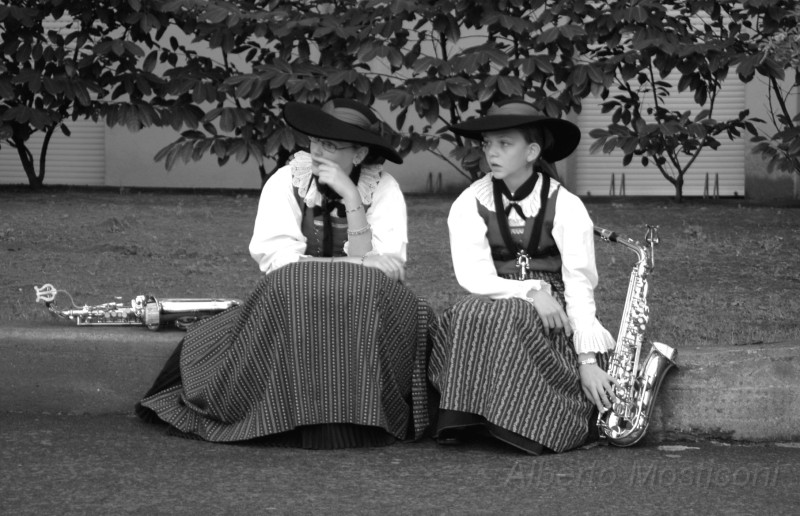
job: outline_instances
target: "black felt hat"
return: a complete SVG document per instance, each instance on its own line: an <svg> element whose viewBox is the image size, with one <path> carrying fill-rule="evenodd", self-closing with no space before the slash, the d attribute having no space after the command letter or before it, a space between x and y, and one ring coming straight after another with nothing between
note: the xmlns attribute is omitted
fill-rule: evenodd
<svg viewBox="0 0 800 516"><path fill-rule="evenodd" d="M574 124L566 120L549 117L541 113L531 104L520 100L510 99L501 102L491 107L486 116L472 119L447 127L451 132L473 139L482 140L482 133L516 128L523 126L532 125L542 128L550 132L550 138L546 137L543 143L542 158L549 162L556 162L570 155L576 148L580 141L581 135L580 129Z"/></svg>
<svg viewBox="0 0 800 516"><path fill-rule="evenodd" d="M389 161L400 164L403 160L393 147L390 142L381 135L379 121L372 111L366 106L357 101L350 99L333 99L320 106L294 102L287 103L283 109L283 115L287 123L295 129L307 135L315 137L361 144L369 147Z"/></svg>

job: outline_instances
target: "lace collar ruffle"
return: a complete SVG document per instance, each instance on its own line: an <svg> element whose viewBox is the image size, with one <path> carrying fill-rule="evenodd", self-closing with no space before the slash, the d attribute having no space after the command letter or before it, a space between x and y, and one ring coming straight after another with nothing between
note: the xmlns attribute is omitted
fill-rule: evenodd
<svg viewBox="0 0 800 516"><path fill-rule="evenodd" d="M494 201L492 179L494 174L488 173L480 179L473 183L471 187L478 202L490 211L496 212ZM538 173L539 177L535 186L530 195L520 201L519 204L527 219L536 215L539 210L539 201L542 182L541 178L542 174ZM514 209L509 214L509 222L523 222ZM558 188L559 183L551 178L549 196ZM504 199L504 206L507 206L507 200Z"/></svg>
<svg viewBox="0 0 800 516"><path fill-rule="evenodd" d="M318 191L316 182L312 180L312 159L309 153L301 151L296 153L289 164L292 174L292 185L297 188L300 196L305 199L305 204L310 207L322 205L322 194ZM363 204L370 205L375 191L379 185L382 173L382 165L371 165L362 167L357 187Z"/></svg>

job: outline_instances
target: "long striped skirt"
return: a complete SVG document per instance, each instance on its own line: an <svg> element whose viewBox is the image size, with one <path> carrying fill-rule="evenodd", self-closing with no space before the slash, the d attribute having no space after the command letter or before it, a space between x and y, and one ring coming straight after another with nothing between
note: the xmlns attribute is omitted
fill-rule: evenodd
<svg viewBox="0 0 800 516"><path fill-rule="evenodd" d="M572 339L563 331L545 333L538 314L529 302L519 298L495 300L480 296L467 296L441 314L434 334L428 376L440 395L437 435L451 429L480 426L494 436L528 452L537 453L544 448L557 452L568 450L584 443L589 435L594 406L583 393ZM564 306L563 285L559 274L539 272L535 276L550 282L555 297Z"/></svg>
<svg viewBox="0 0 800 516"><path fill-rule="evenodd" d="M425 373L428 327L433 315L427 304L402 285L389 279L376 269L345 263L303 262L285 266L264 277L243 304L194 325L143 400L136 406L136 413L146 420L160 419L170 425L172 432L211 441L231 442L261 438L264 443L313 448L331 448L378 445L421 437L429 424Z"/></svg>

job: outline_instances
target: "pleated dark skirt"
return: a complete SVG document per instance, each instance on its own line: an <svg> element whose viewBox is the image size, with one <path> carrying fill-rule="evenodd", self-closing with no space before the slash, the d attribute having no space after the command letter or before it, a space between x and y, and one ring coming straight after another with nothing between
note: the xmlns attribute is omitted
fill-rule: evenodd
<svg viewBox="0 0 800 516"><path fill-rule="evenodd" d="M145 420L162 420L170 425L172 433L213 441L226 442L258 439L266 444L320 448L334 448L382 445L422 437L429 423L425 371L429 324L434 317L427 304L402 285L390 280L376 269L345 263L302 262L283 267L264 277L243 304L193 326L135 411Z"/></svg>
<svg viewBox="0 0 800 516"><path fill-rule="evenodd" d="M562 331L545 334L539 315L529 302L518 298L493 301L482 296L468 296L441 314L434 334L429 366L429 378L440 396L437 435L456 429L480 426L499 439L531 453L538 453L544 448L557 452L572 449L586 442L592 430L595 408L583 393L572 339ZM558 273L537 273L534 277L544 279L552 285L554 297L564 306L563 284ZM605 357L598 356L603 367Z"/></svg>

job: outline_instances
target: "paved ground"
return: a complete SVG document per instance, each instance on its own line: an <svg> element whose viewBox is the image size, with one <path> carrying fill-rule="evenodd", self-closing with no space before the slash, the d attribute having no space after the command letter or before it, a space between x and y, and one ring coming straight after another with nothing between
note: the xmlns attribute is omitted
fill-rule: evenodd
<svg viewBox="0 0 800 516"><path fill-rule="evenodd" d="M800 366L800 343L680 350L679 367L667 376L644 444L624 449L601 446L562 454L530 457L498 444L482 442L459 448L441 447L429 440L375 449L317 451L208 443L167 436L163 427L145 424L129 414L132 407L155 377L183 333L67 327L50 325L0 327L0 515L112 515L135 514L206 515L247 514L616 514L633 515L670 514L745 515L800 514Z"/></svg>
<svg viewBox="0 0 800 516"><path fill-rule="evenodd" d="M316 451L207 443L167 436L162 428L125 415L63 416L0 412L0 513L9 515L130 514L283 514L287 513L366 514L647 514L796 514L800 501L800 447L797 443L731 444L716 441L676 442L621 449L602 446L556 455L529 457L507 448L485 443L456 448L439 446L430 441L375 449Z"/></svg>

